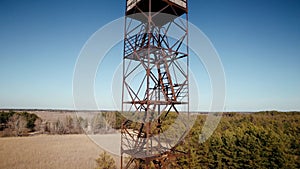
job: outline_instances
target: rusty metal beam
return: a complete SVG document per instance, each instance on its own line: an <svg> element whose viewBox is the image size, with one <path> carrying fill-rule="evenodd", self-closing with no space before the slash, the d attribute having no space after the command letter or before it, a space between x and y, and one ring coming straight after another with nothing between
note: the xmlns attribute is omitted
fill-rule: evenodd
<svg viewBox="0 0 300 169"><path fill-rule="evenodd" d="M131 115L138 120L130 119L125 120L121 129L121 168L151 168L149 167L162 168L167 168L174 160L187 153L176 150L176 148L180 143L172 146L163 131L162 126L167 119L170 112L175 111L178 115L182 109L178 108L183 105L189 106L188 81L188 47L182 44L187 44L188 36L188 28L187 21L188 9L179 5L182 3L187 5L187 1L183 0L174 2L167 0L156 1L148 0L140 0L135 2L135 6L130 5L130 9L126 10L124 42L123 69L122 110L123 114ZM172 39L167 35L174 26L183 31L179 39ZM170 20L160 21L160 12L165 12L174 15ZM186 16L186 24L179 19L179 24L174 20L182 15ZM139 73L143 74L142 78L133 83L132 81ZM125 154L131 158L123 167ZM186 64L183 68L178 60L184 60ZM138 18L129 14L140 13ZM128 7L127 2L132 0L126 0L126 7ZM164 113L164 118L160 116Z"/></svg>

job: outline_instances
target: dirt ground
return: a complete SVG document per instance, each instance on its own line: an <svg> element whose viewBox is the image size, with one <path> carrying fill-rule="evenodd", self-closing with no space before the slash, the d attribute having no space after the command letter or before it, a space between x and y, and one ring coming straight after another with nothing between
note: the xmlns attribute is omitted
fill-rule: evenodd
<svg viewBox="0 0 300 169"><path fill-rule="evenodd" d="M92 141L85 135L38 135L40 136L24 137L20 137L0 138L0 168L3 169L70 169L92 169L96 167L95 160L103 150ZM119 157L114 157L117 162Z"/></svg>

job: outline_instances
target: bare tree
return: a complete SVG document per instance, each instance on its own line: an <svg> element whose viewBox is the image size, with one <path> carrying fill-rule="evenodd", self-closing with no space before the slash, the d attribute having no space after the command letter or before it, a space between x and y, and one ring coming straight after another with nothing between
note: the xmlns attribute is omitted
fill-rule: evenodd
<svg viewBox="0 0 300 169"><path fill-rule="evenodd" d="M12 135L15 136L23 136L27 135L29 130L28 131L27 124L27 120L23 117L18 114L14 114L13 116L9 118L8 124L8 128L11 129Z"/></svg>

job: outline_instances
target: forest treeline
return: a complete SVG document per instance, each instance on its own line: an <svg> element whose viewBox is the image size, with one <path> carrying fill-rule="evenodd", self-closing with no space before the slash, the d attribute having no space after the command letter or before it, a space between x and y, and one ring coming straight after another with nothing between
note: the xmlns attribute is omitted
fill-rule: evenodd
<svg viewBox="0 0 300 169"><path fill-rule="evenodd" d="M256 168L300 168L300 113L296 112L283 112L269 111L267 112L250 113L245 114L235 113L224 113L222 118L217 128L211 137L206 142L202 143L199 142L199 136L206 117L207 116L199 115L197 121L189 134L189 137L185 140L184 144L178 148L182 150L190 150L190 158L185 157L178 159L177 163L184 168Z"/></svg>

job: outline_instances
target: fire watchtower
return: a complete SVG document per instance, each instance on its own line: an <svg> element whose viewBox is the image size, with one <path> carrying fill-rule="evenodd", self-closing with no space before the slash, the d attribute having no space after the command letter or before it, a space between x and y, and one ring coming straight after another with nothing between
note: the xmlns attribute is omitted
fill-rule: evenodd
<svg viewBox="0 0 300 169"><path fill-rule="evenodd" d="M171 139L176 129L170 132L163 131L168 129L164 128L164 122L172 112L176 114L189 112L188 54L188 13L187 0L126 0L126 6L125 33L124 37L123 76L122 111L126 118L122 126L121 137L121 168L129 168L134 165L137 168L167 168L173 160L185 153L176 150L176 146L181 142L187 131L179 133L178 139ZM176 37L170 35L172 31L176 32Z"/></svg>

